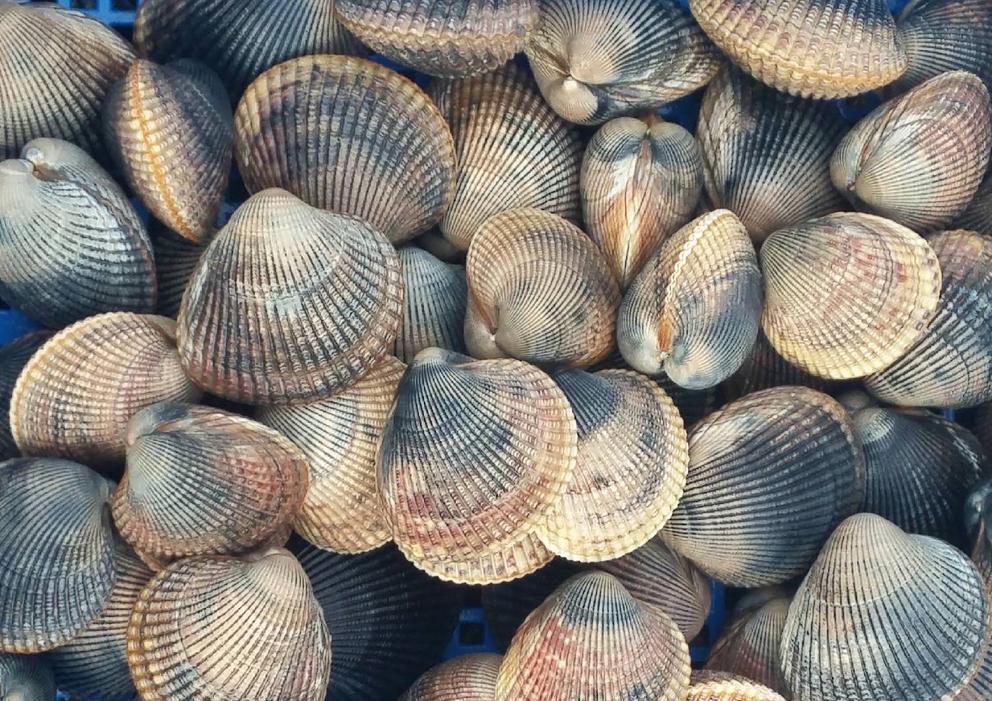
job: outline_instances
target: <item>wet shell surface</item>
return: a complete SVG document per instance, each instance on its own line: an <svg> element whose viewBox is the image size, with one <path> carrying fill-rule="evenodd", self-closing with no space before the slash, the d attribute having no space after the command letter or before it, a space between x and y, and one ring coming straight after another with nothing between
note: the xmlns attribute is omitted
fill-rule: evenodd
<svg viewBox="0 0 992 701"><path fill-rule="evenodd" d="M533 80L525 70L511 63L498 72L468 79L435 81L428 91L449 125L454 141L457 166L453 199L440 224L440 232L458 249L467 250L476 231L493 215L515 208L534 207L578 223L580 216L579 177L585 142L578 131L555 114L542 98Z"/></svg>
<svg viewBox="0 0 992 701"><path fill-rule="evenodd" d="M94 314L112 311L153 312L156 304L155 269L151 243L145 228L124 192L88 153L69 142L40 138L25 145L20 158L0 162L0 297L46 327L59 328ZM8 10L0 5L0 17Z"/></svg>
<svg viewBox="0 0 992 701"><path fill-rule="evenodd" d="M761 325L773 347L787 361L816 376L831 379L848 379L861 377L886 368L903 355L924 333L937 308L941 282L941 267L935 253L928 243L905 227L873 215L840 212L780 230L768 238L759 252L765 286L765 306Z"/></svg>
<svg viewBox="0 0 992 701"><path fill-rule="evenodd" d="M636 370L651 375L664 373L679 386L695 390L712 387L736 372L750 351L757 336L762 303L761 276L754 248L741 222L729 210L717 210L695 219L666 240L661 249L644 267L625 294L617 320L617 342L624 359Z"/></svg>
<svg viewBox="0 0 992 701"><path fill-rule="evenodd" d="M474 653L455 658L433 668L419 678L415 684L401 697L399 701L491 701L495 698L497 677L502 660L502 655L488 653Z"/></svg>
<svg viewBox="0 0 992 701"><path fill-rule="evenodd" d="M65 643L77 635L99 615L110 595L114 581L114 538L107 504L112 484L85 466L64 460L49 458L21 458L0 463L0 652L31 653L49 650Z"/></svg>
<svg viewBox="0 0 992 701"><path fill-rule="evenodd" d="M690 93L706 84L719 69L719 55L687 11L674 0L540 0L540 23L529 40L526 52L541 91L550 105L565 119L582 124L596 124L624 114L653 109Z"/></svg>
<svg viewBox="0 0 992 701"><path fill-rule="evenodd" d="M911 0L898 18L899 35L908 57L908 69L893 86L898 89L913 87L941 73L956 70L965 70L978 76L992 90L992 6L985 0Z"/></svg>
<svg viewBox="0 0 992 701"><path fill-rule="evenodd" d="M413 246L404 246L398 250L405 290L403 319L394 348L394 355L405 362L410 362L422 349L437 347L460 352L465 351L463 330L467 295L467 286L464 266L443 262L427 251Z"/></svg>
<svg viewBox="0 0 992 701"><path fill-rule="evenodd" d="M11 399L10 414L11 432L21 452L26 455L58 455L103 468L123 463L125 452L124 438L128 421L142 408L161 401L194 401L201 395L183 373L175 346L175 322L164 317L117 312L88 318L58 333L34 354L19 376Z"/></svg>
<svg viewBox="0 0 992 701"><path fill-rule="evenodd" d="M415 83L379 64L360 58L324 55L303 57L275 66L252 83L239 104L235 116L235 153L240 172L251 193L272 187L284 188L313 206L362 218L397 245L437 225L450 203L454 187L455 155L451 133L431 100Z"/></svg>
<svg viewBox="0 0 992 701"><path fill-rule="evenodd" d="M789 612L781 647L783 672L794 701L841 699L848 701L875 701L880 698L925 701L954 698L976 671L984 653L989 626L989 606L981 577L966 557L951 545L929 537L907 534L883 518L872 514L859 514L848 519L832 534L798 591Z"/></svg>
<svg viewBox="0 0 992 701"><path fill-rule="evenodd" d="M50 701L56 697L56 688L52 673L47 663L39 656L16 655L0 653L0 699L15 701Z"/></svg>
<svg viewBox="0 0 992 701"><path fill-rule="evenodd" d="M760 330L754 345L739 370L720 387L726 399L731 400L739 398L753 392L774 387L790 385L800 385L826 392L835 388L837 383L812 375L786 360L772 346L763 330Z"/></svg>
<svg viewBox="0 0 992 701"><path fill-rule="evenodd" d="M190 241L167 230L162 229L155 232L152 237L154 251L158 289L158 300L157 313L175 319L178 314L184 292L207 245L206 243Z"/></svg>
<svg viewBox="0 0 992 701"><path fill-rule="evenodd" d="M693 673L686 701L786 701L781 695L769 688L744 677L715 672L703 671Z"/></svg>
<svg viewBox="0 0 992 701"><path fill-rule="evenodd" d="M772 599L755 609L744 614L726 628L714 644L706 664L705 669L742 676L783 694L789 693L781 672L780 657L780 645L791 601L787 596Z"/></svg>
<svg viewBox="0 0 992 701"><path fill-rule="evenodd" d="M476 233L465 262L469 294L464 326L465 343L470 354L477 358L513 357L531 362L586 366L605 358L613 348L617 308L620 302L620 291L606 259L581 229L556 215L535 208L512 210L493 216Z"/></svg>
<svg viewBox="0 0 992 701"><path fill-rule="evenodd" d="M883 216L918 231L934 230L951 222L972 200L986 171L992 139L992 115L988 90L977 76L958 71L940 75L885 103L855 125L840 143L831 160L830 170L833 183L857 208Z"/></svg>
<svg viewBox="0 0 992 701"><path fill-rule="evenodd" d="M355 382L392 349L402 315L403 291L399 260L389 241L362 220L313 208L284 190L270 189L255 195L242 205L205 251L184 295L178 326L180 358L192 380L214 394L247 404L291 403L324 397Z"/></svg>
<svg viewBox="0 0 992 701"><path fill-rule="evenodd" d="M50 333L42 331L26 334L0 347L0 461L19 456L20 452L10 431L9 410L11 397L19 374L35 352L51 337Z"/></svg>
<svg viewBox="0 0 992 701"><path fill-rule="evenodd" d="M689 221L699 201L702 190L702 159L695 138L681 126L653 118L639 119L623 117L608 122L596 132L585 151L580 177L580 189L585 224L589 235L605 254L621 286L626 288L643 265L658 249L665 238Z"/></svg>
<svg viewBox="0 0 992 701"><path fill-rule="evenodd" d="M569 579L527 618L515 635L500 667L495 698L499 701L561 701L580 698L627 699L631 701L683 701L689 684L690 662L688 647L681 633L669 617L659 610L641 605L615 577L602 572L587 572Z"/></svg>
<svg viewBox="0 0 992 701"><path fill-rule="evenodd" d="M837 524L859 508L865 493L865 461L845 409L827 395L804 387L783 387L757 392L729 404L697 423L689 433L690 470L683 497L661 535L665 541L711 576L733 586L754 587L780 583L803 573L815 559L820 547Z"/></svg>

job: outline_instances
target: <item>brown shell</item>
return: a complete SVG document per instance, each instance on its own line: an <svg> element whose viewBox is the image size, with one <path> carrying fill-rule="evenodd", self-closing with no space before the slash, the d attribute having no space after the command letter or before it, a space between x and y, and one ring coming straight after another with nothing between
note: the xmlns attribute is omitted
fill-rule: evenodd
<svg viewBox="0 0 992 701"><path fill-rule="evenodd" d="M157 313L174 319L178 316L182 297L201 257L207 246L207 242L193 242L165 229L154 230L152 241L154 250L158 291L158 300Z"/></svg>
<svg viewBox="0 0 992 701"><path fill-rule="evenodd" d="M789 385L800 385L828 393L837 387L839 383L814 376L786 360L772 346L763 330L759 329L757 339L749 354L737 372L721 385L724 398L728 401L742 397L750 393L774 387ZM845 401L840 402L846 407Z"/></svg>
<svg viewBox="0 0 992 701"><path fill-rule="evenodd" d="M706 663L706 669L737 675L750 679L782 694L787 694L788 690L781 672L780 657L780 644L791 601L789 597L776 597L759 607L744 614L725 629L714 644Z"/></svg>
<svg viewBox="0 0 992 701"><path fill-rule="evenodd" d="M686 701L786 701L783 697L772 689L757 683L745 677L710 671L693 672Z"/></svg>
<svg viewBox="0 0 992 701"><path fill-rule="evenodd" d="M394 348L394 354L406 363L412 361L416 354L425 348L438 347L459 352L465 351L463 330L467 298L467 286L464 267L443 262L425 250L412 246L404 246L398 250L405 290L403 319Z"/></svg>
<svg viewBox="0 0 992 701"><path fill-rule="evenodd" d="M466 271L469 295L464 325L465 342L469 353L477 358L513 357L530 362L588 366L606 357L613 348L617 308L620 302L620 292L606 259L581 229L558 216L538 209L528 208L507 211L492 217L479 228L472 242L466 262Z"/></svg>
<svg viewBox="0 0 992 701"><path fill-rule="evenodd" d="M495 698L497 678L502 659L501 655L489 653L475 653L461 656L434 667L419 678L415 684L401 697L399 701L491 701Z"/></svg>
<svg viewBox="0 0 992 701"><path fill-rule="evenodd" d="M52 673L46 660L41 655L17 655L0 653L0 699L12 701L50 701L56 697L56 688Z"/></svg>
<svg viewBox="0 0 992 701"><path fill-rule="evenodd" d="M873 215L854 213L838 213L775 232L762 246L760 256L765 285L765 306L761 326L775 350L785 359L815 376L831 379L849 379L865 376L891 365L922 337L938 306L942 272L936 255L927 242L905 227Z"/></svg>
<svg viewBox="0 0 992 701"><path fill-rule="evenodd" d="M19 456L20 452L11 433L9 417L10 402L16 381L22 370L35 352L52 336L45 330L26 334L0 347L0 461Z"/></svg>

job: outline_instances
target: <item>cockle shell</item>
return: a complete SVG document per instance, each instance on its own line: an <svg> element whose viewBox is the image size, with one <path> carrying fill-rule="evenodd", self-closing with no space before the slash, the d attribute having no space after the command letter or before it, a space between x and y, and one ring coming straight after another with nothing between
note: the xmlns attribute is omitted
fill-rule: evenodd
<svg viewBox="0 0 992 701"><path fill-rule="evenodd" d="M398 255L386 239L362 220L313 208L284 190L270 189L252 196L236 213L205 250L184 296L178 322L179 352L184 367L193 381L217 395L239 402L255 404L288 403L312 400L340 390L355 382L391 350L401 321L403 290Z"/></svg>
<svg viewBox="0 0 992 701"><path fill-rule="evenodd" d="M399 701L491 701L495 698L497 677L502 660L502 655L487 653L475 653L461 656L450 660L433 668L420 677L410 689L401 697Z"/></svg>
<svg viewBox="0 0 992 701"><path fill-rule="evenodd" d="M785 695L788 690L781 672L780 657L780 647L783 631L791 602L790 598L780 596L772 599L755 609L744 614L725 629L714 644L706 664L706 669L738 675L750 679Z"/></svg>
<svg viewBox="0 0 992 701"><path fill-rule="evenodd" d="M527 46L527 56L543 95L556 112L569 121L584 124L597 124L620 115L643 110L651 110L692 92L706 84L719 69L719 55L687 11L674 0L540 0L540 21Z"/></svg>
<svg viewBox="0 0 992 701"><path fill-rule="evenodd" d="M16 655L0 653L0 699L7 701L50 701L56 697L56 688L52 673L46 661L39 655Z"/></svg>
<svg viewBox="0 0 992 701"><path fill-rule="evenodd" d="M0 297L38 322L55 329L97 313L113 311L154 312L156 301L155 269L151 243L145 228L123 191L89 154L71 143L51 139L35 139L25 146L19 159L0 162ZM0 5L0 19L3 13L8 5Z"/></svg>
<svg viewBox="0 0 992 701"><path fill-rule="evenodd" d="M905 227L873 215L840 212L777 231L761 246L760 257L765 285L765 306L761 326L775 350L787 361L814 375L829 379L849 379L865 376L889 366L923 336L937 308L941 282L941 270L936 254L927 242Z"/></svg>
<svg viewBox="0 0 992 701"><path fill-rule="evenodd" d="M763 330L759 330L757 338L749 354L737 372L720 386L725 400L729 401L763 389L788 385L801 385L824 392L834 389L838 383L814 376L786 360L772 346Z"/></svg>
<svg viewBox="0 0 992 701"><path fill-rule="evenodd" d="M741 222L729 210L717 210L695 219L666 240L657 254L648 261L626 293L618 315L617 342L624 359L637 371L654 375L664 372L677 384L689 389L703 389L714 386L734 373L741 365L753 346L758 332L762 301L761 276L753 246Z"/></svg>
<svg viewBox="0 0 992 701"><path fill-rule="evenodd" d="M968 207L954 220L954 228L970 230L986 234L992 234L992 174L987 173Z"/></svg>
<svg viewBox="0 0 992 701"><path fill-rule="evenodd" d="M971 558L984 582L987 594L992 598L992 540L989 535L992 531L989 527L992 514L992 501L989 497L992 482L985 480L977 486L969 496L965 507L965 521L974 544ZM976 675L954 701L984 701L992 696L992 649L988 649Z"/></svg>
<svg viewBox="0 0 992 701"><path fill-rule="evenodd" d="M513 357L531 362L587 366L607 356L613 347L617 308L620 302L620 291L606 259L581 229L558 216L538 209L529 208L510 210L494 216L479 228L473 240L465 263L469 295L464 325L465 342L470 354L477 358Z"/></svg>
<svg viewBox="0 0 992 701"><path fill-rule="evenodd" d="M946 71L963 70L973 73L982 79L988 88L992 89L992 6L985 0L910 0L898 18L899 36L908 56L908 69L892 87L900 89L912 87Z"/></svg>
<svg viewBox="0 0 992 701"><path fill-rule="evenodd" d="M786 701L781 695L766 686L757 683L745 677L717 672L703 671L693 673L686 701Z"/></svg>
<svg viewBox="0 0 992 701"><path fill-rule="evenodd" d="M235 153L241 174L251 193L275 186L289 191L313 206L339 213L361 217L396 245L418 235L438 223L450 203L454 189L455 153L451 134L443 118L426 94L412 81L379 64L352 56L305 56L277 65L252 82L238 106L235 117Z"/></svg>
<svg viewBox="0 0 992 701"><path fill-rule="evenodd" d="M690 133L680 126L649 117L641 119L623 117L608 122L596 132L586 148L580 175L580 190L586 227L590 236L603 251L622 287L626 288L643 265L658 249L664 239L688 222L696 208L702 191L702 161L698 145Z"/></svg>
<svg viewBox="0 0 992 701"><path fill-rule="evenodd" d="M158 229L152 234L158 289L158 300L157 313L175 319L178 314L184 292L208 243L191 241L164 229Z"/></svg>
<svg viewBox="0 0 992 701"><path fill-rule="evenodd" d="M394 348L394 354L405 362L410 362L423 348L438 347L459 352L464 352L464 340L463 331L467 294L467 286L464 267L443 262L424 250L413 246L404 246L398 250L405 291L403 318Z"/></svg>
<svg viewBox="0 0 992 701"><path fill-rule="evenodd" d="M22 370L32 356L51 336L50 332L40 331L26 334L0 347L0 461L19 456L19 450L11 433L9 417L10 402L16 381Z"/></svg>

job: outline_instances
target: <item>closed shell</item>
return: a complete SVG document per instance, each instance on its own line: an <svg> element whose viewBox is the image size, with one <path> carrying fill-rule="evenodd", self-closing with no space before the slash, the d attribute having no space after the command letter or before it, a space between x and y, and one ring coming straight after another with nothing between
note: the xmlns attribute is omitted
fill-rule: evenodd
<svg viewBox="0 0 992 701"><path fill-rule="evenodd" d="M745 677L721 673L704 671L693 673L686 701L786 701L783 697L772 689L757 683Z"/></svg>
<svg viewBox="0 0 992 701"><path fill-rule="evenodd" d="M420 677L414 685L401 697L399 701L491 701L495 698L497 677L502 659L501 655L489 653L475 653L461 656L450 660L433 668Z"/></svg>
<svg viewBox="0 0 992 701"><path fill-rule="evenodd" d="M398 250L405 290L403 319L394 348L394 354L405 362L409 362L422 350L432 347L438 347L459 352L464 352L463 329L467 295L467 285L463 266L443 262L425 250L412 246L404 246Z"/></svg>
<svg viewBox="0 0 992 701"><path fill-rule="evenodd" d="M45 660L40 656L16 655L0 653L0 698L12 701L50 701L56 697L56 688L51 670Z"/></svg>
<svg viewBox="0 0 992 701"><path fill-rule="evenodd" d="M158 291L158 300L157 313L174 319L178 314L183 294L195 270L200 258L207 246L207 242L193 242L167 230L162 229L154 232L152 240L154 250Z"/></svg>
<svg viewBox="0 0 992 701"><path fill-rule="evenodd" d="M41 331L26 334L0 347L0 461L15 457L21 454L11 433L9 417L10 402L17 378L32 356L52 335L48 332Z"/></svg>
<svg viewBox="0 0 992 701"><path fill-rule="evenodd" d="M779 596L768 601L756 609L744 614L725 629L714 644L704 668L710 670L737 675L751 680L785 695L788 690L781 672L780 655L780 645L791 601L788 597Z"/></svg>
<svg viewBox="0 0 992 701"><path fill-rule="evenodd" d="M912 87L946 71L963 70L973 73L982 79L988 88L992 89L992 6L985 0L911 0L898 17L899 36L908 56L908 69L894 85L898 90Z"/></svg>

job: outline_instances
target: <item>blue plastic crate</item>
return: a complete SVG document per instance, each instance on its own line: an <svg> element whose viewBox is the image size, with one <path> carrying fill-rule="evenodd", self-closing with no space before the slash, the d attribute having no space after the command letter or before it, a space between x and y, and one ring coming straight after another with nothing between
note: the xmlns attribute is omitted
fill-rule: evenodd
<svg viewBox="0 0 992 701"><path fill-rule="evenodd" d="M59 5L84 12L98 18L104 23L111 26L124 29L132 29L135 20L136 8L141 0L55 0Z"/></svg>

